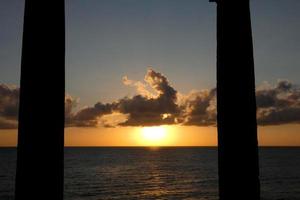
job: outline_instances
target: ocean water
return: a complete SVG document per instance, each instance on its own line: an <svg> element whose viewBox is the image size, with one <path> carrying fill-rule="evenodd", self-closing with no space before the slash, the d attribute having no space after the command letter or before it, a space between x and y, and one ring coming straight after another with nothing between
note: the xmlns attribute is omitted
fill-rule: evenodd
<svg viewBox="0 0 300 200"><path fill-rule="evenodd" d="M65 148L65 200L72 200L131 199L143 200L160 199L213 200L218 199L217 170L217 148L159 148L155 149L151 148ZM260 169L261 179L262 199L269 200L300 200L300 148L260 148ZM16 148L0 148L0 200L9 200L13 199L16 155Z"/></svg>

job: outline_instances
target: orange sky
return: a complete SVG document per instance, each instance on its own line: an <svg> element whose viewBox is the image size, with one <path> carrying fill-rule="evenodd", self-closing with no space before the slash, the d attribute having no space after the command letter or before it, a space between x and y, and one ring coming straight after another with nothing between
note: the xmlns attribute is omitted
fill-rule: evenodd
<svg viewBox="0 0 300 200"><path fill-rule="evenodd" d="M150 129L146 130L140 127L131 127L123 128L125 127L109 128L65 128L65 145L68 146L216 146L217 142L216 128L212 127L179 126L163 126L163 128L155 129L154 130ZM264 146L300 146L300 125L294 124L287 125L258 127L259 137L259 145ZM0 130L0 146L16 146L17 140L17 130ZM157 138L152 138L151 136L147 135L147 131L163 131Z"/></svg>

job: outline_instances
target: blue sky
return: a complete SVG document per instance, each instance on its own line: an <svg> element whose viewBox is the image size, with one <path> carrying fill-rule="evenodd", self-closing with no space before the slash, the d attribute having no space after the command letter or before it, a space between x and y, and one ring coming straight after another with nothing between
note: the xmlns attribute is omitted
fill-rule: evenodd
<svg viewBox="0 0 300 200"><path fill-rule="evenodd" d="M67 34L66 47L67 93L80 98L81 105L91 105L100 100L106 102L112 101L127 95L134 95L134 89L122 84L122 78L125 74L131 79L142 80L146 72L147 66L152 66L156 70L164 74L178 91L186 93L193 89L203 89L215 87L216 16L215 5L204 0L66 0L66 25ZM278 79L287 79L299 85L300 66L300 45L297 37L300 33L300 0L252 0L251 2L257 84L267 81L273 84ZM24 1L18 0L6 0L0 2L0 82L3 83L19 85L23 13L24 9Z"/></svg>

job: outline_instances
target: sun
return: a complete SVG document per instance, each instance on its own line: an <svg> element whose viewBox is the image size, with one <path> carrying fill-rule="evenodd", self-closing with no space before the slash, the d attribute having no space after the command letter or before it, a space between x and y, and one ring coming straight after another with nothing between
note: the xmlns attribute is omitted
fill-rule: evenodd
<svg viewBox="0 0 300 200"><path fill-rule="evenodd" d="M167 131L165 127L161 126L155 126L151 127L144 127L141 129L141 133L143 142L147 144L148 145L154 146L163 144L165 141L167 137Z"/></svg>

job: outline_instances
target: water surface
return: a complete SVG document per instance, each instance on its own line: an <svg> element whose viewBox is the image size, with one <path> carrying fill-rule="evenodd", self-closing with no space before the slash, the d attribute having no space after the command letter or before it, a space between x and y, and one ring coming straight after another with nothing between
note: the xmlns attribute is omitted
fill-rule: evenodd
<svg viewBox="0 0 300 200"><path fill-rule="evenodd" d="M128 199L159 199L214 200L218 199L217 170L217 148L180 148L68 148L65 149L65 200L72 200ZM300 148L260 148L260 164L262 195L262 199L271 200L300 200ZM13 199L16 153L16 148L0 148L0 200L8 200Z"/></svg>

